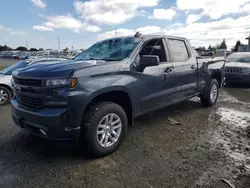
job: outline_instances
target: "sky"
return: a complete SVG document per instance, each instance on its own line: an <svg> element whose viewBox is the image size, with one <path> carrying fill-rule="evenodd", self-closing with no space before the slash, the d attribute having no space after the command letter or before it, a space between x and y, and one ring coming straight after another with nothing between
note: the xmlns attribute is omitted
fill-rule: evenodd
<svg viewBox="0 0 250 188"><path fill-rule="evenodd" d="M239 40L244 43L248 42L244 39L250 34L250 0L17 0L6 0L1 2L0 21L0 45L7 45L13 48L20 46L25 46L37 48L46 48L58 49L58 37L60 42L60 48L79 49L86 48L99 40L117 36L134 35L138 30L143 34L164 34L185 37L189 39L192 45L196 47L201 46L215 45L221 43L224 37L229 49Z"/></svg>

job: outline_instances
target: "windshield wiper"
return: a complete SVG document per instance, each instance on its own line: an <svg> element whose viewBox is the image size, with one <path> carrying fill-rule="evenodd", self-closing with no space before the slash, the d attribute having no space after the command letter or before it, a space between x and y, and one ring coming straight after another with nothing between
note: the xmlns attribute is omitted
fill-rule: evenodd
<svg viewBox="0 0 250 188"><path fill-rule="evenodd" d="M107 61L103 59L92 58L88 58L86 59L77 59L77 61L83 61L96 60L96 61L100 60Z"/></svg>
<svg viewBox="0 0 250 188"><path fill-rule="evenodd" d="M114 59L110 59L108 58L104 59L106 58L100 60L109 61L119 61L121 60Z"/></svg>
<svg viewBox="0 0 250 188"><path fill-rule="evenodd" d="M123 59L119 59L105 58L88 58L86 59L79 59L76 61L86 61L90 60L103 61L119 61Z"/></svg>
<svg viewBox="0 0 250 188"><path fill-rule="evenodd" d="M96 61L100 60L104 60L105 61L104 59L92 58L87 59L90 60L98 60Z"/></svg>

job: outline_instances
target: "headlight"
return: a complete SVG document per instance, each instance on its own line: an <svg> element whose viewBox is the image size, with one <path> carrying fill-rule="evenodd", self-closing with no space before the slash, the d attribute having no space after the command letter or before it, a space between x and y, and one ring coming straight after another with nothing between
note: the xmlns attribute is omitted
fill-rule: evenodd
<svg viewBox="0 0 250 188"><path fill-rule="evenodd" d="M46 80L46 86L54 86L65 85L69 85L70 84L70 80L68 79L54 79L52 80Z"/></svg>
<svg viewBox="0 0 250 188"><path fill-rule="evenodd" d="M14 81L12 77L10 83L11 81L11 85L14 85Z"/></svg>
<svg viewBox="0 0 250 188"><path fill-rule="evenodd" d="M59 86L68 85L72 88L75 87L76 83L77 85L77 79L75 78L71 78L73 79L60 79L46 80L46 86Z"/></svg>

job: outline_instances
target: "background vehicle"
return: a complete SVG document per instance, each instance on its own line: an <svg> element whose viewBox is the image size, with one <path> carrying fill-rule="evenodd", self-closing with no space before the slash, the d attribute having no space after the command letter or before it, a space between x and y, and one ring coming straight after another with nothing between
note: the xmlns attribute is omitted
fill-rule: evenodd
<svg viewBox="0 0 250 188"><path fill-rule="evenodd" d="M32 65L36 63L50 63L56 61L64 60L66 59L52 58L43 58L41 59L30 59L22 61L20 61L13 65L1 71L0 72L0 106L8 104L10 100L13 95L13 90L12 92L11 86L12 72L20 68L24 68L24 67Z"/></svg>
<svg viewBox="0 0 250 188"><path fill-rule="evenodd" d="M226 63L225 76L225 84L242 83L250 84L250 53L246 52L237 52L239 53L234 53L228 56L227 59L228 63Z"/></svg>
<svg viewBox="0 0 250 188"><path fill-rule="evenodd" d="M133 119L138 116L196 96L200 96L203 106L211 106L216 103L224 74L225 58L198 59L186 38L162 36L141 36L137 34L133 37L115 38L98 42L72 60L63 63L44 66L34 65L31 70L24 68L13 73L13 86L17 95L11 100L12 108L12 117L18 126L31 130L35 134L47 138L57 140L72 140L76 139L88 144L90 151L96 156L103 156L111 153L117 149L127 132L127 126L133 124Z"/></svg>

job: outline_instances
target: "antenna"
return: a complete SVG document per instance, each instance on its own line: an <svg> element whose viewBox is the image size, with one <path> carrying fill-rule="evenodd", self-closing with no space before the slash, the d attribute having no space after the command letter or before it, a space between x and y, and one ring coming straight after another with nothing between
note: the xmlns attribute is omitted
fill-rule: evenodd
<svg viewBox="0 0 250 188"><path fill-rule="evenodd" d="M138 30L134 36L135 37L140 37L141 35L141 34Z"/></svg>
<svg viewBox="0 0 250 188"><path fill-rule="evenodd" d="M58 35L58 51L60 51L60 39Z"/></svg>
<svg viewBox="0 0 250 188"><path fill-rule="evenodd" d="M26 39L26 47L28 51L28 41Z"/></svg>

